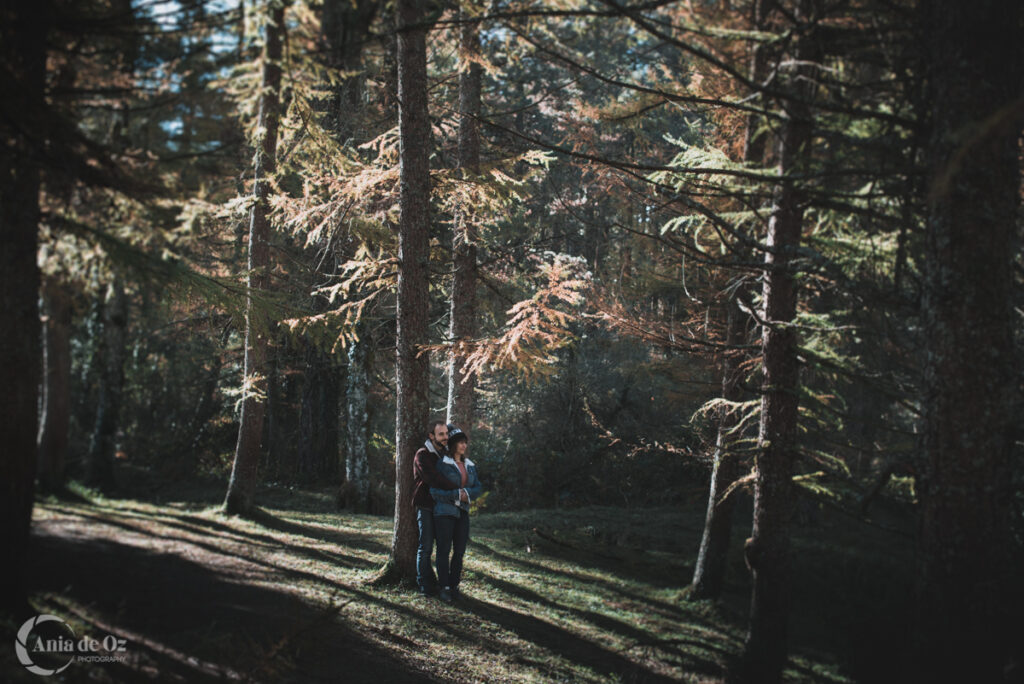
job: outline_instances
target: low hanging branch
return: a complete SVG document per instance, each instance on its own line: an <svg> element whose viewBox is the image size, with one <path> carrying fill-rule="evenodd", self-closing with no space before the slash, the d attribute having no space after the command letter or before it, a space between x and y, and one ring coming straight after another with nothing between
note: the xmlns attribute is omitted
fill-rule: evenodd
<svg viewBox="0 0 1024 684"><path fill-rule="evenodd" d="M453 349L466 360L460 371L463 375L479 374L487 370L511 370L527 380L546 376L555 371L556 351L570 345L576 337L570 326L582 317L580 309L591 286L592 277L583 259L562 254L545 252L528 257L536 266L536 273L544 281L531 297L515 303L507 312L508 318L501 333L495 337L474 340L452 345L436 345L426 348L428 351Z"/></svg>

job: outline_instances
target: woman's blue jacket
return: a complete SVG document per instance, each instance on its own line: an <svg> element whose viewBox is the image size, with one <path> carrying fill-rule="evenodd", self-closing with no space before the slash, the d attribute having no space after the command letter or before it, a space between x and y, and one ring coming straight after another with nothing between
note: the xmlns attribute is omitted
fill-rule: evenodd
<svg viewBox="0 0 1024 684"><path fill-rule="evenodd" d="M445 489L431 488L430 493L435 502L434 516L442 516L459 517L460 508L469 511L469 502L480 496L482 492L482 486L477 474L475 464L468 457L464 461L467 471L467 486L461 489ZM446 456L437 462L437 472L455 483L461 482L461 474L455 462L451 456ZM460 500L460 491L466 491L468 501L464 502Z"/></svg>

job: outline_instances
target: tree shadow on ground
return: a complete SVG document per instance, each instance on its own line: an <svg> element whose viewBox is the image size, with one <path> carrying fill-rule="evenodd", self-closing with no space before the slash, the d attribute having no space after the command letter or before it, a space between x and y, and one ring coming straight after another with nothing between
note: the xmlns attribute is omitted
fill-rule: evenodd
<svg viewBox="0 0 1024 684"><path fill-rule="evenodd" d="M275 515L259 508L251 519L259 524L273 530L293 535L304 536L311 539L327 541L334 544L356 548L374 553L385 554L389 552L389 547L364 535L332 530L321 527L294 522Z"/></svg>
<svg viewBox="0 0 1024 684"><path fill-rule="evenodd" d="M609 650L598 644L583 638L571 632L533 616L520 613L470 597L460 601L460 608L485 620L505 626L524 639L556 653L577 664L624 682L673 682L678 680L671 677L654 672L618 653ZM572 673L548 672L554 678L563 679Z"/></svg>
<svg viewBox="0 0 1024 684"><path fill-rule="evenodd" d="M517 565L529 571L561 576L574 582L599 585L609 591L616 593L634 601L645 604L649 609L656 610L665 616L680 619L689 617L681 607L640 594L624 586L590 574L575 573L565 569L552 567L536 562L517 557L497 550L492 546L484 543L476 539L472 539L472 548L475 552L482 551L505 563ZM589 569L584 563L577 567ZM557 562L564 563L564 559L558 557ZM623 568L616 569L621 572Z"/></svg>
<svg viewBox="0 0 1024 684"><path fill-rule="evenodd" d="M75 663L65 671L65 681L122 681L189 682L220 681L325 682L435 681L430 676L396 659L396 654L369 640L345 624L345 605L338 609L308 603L295 595L243 582L208 565L193 562L173 553L166 553L96 537L77 538L36 530L29 559L35 595L59 597L67 614L98 638L110 632L127 640L128 664L90 665Z"/></svg>
<svg viewBox="0 0 1024 684"><path fill-rule="evenodd" d="M627 651L643 649L668 653L686 672L719 678L723 674L725 665L733 656L732 652L705 639L691 638L654 639L651 634L623 621L596 612L563 605L523 587L476 570L475 575L498 590L532 604L571 614L577 618L595 625L605 632L617 634L635 642ZM684 651L680 646L687 646L716 655L717 660L698 656L692 651Z"/></svg>
<svg viewBox="0 0 1024 684"><path fill-rule="evenodd" d="M375 565L371 561L334 550L330 552L297 544L286 544L271 536L233 528L227 525L195 516L167 514L150 516L109 509L113 515L94 514L81 509L67 509L49 505L47 509L98 523L117 527L127 531L156 536L154 532L141 525L133 525L122 518L133 519L211 538L206 542L193 539L182 539L182 541L221 555L229 555L248 562L260 562L251 556L233 553L214 543L218 538L250 545L256 544L268 550L285 549L310 560L325 561L344 567L367 569Z"/></svg>

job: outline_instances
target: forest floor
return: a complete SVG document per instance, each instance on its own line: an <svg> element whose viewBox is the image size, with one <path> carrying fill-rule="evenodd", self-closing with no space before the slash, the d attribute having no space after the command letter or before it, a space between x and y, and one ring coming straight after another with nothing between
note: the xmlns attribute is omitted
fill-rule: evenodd
<svg viewBox="0 0 1024 684"><path fill-rule="evenodd" d="M36 504L30 562L33 606L39 613L63 616L78 637L113 635L125 640L124 663L75 663L49 680L104 682L529 682L716 682L741 648L750 587L739 549L746 531L738 525L724 599L718 603L685 601L705 505L696 495L686 506L660 509L592 508L475 515L466 564L464 600L448 605L401 588L377 588L368 583L388 554L391 518L337 512L331 492L272 488L260 490L261 515L254 522L220 514L221 488L194 485L187 488L159 488L142 500L86 496L42 499ZM821 682L884 681L906 642L905 614L909 599L910 547L900 536L822 511L803 527L795 542L796 584L787 680ZM8 649L0 649L4 681L40 681L20 666Z"/></svg>

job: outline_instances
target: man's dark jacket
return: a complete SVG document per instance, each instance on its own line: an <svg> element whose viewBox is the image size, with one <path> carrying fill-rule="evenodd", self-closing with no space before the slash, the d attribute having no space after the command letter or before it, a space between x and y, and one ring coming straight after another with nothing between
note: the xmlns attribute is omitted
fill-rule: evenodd
<svg viewBox="0 0 1024 684"><path fill-rule="evenodd" d="M428 439L424 446L419 449L414 456L413 469L414 474L413 505L420 508L434 508L435 502L429 491L431 487L443 489L454 489L458 487L457 483L439 474L436 467L440 455L435 451L433 443Z"/></svg>

